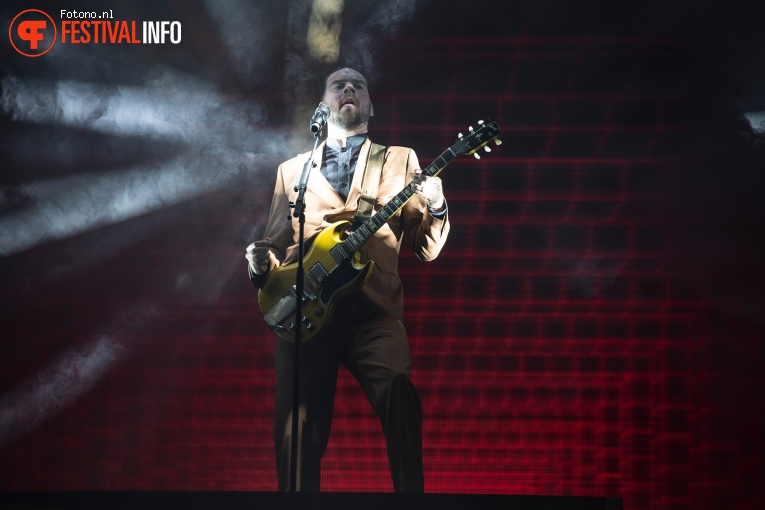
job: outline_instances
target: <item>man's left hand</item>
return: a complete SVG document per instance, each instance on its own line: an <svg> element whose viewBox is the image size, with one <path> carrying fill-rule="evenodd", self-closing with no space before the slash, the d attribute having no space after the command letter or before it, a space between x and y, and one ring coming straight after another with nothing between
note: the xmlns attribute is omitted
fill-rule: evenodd
<svg viewBox="0 0 765 510"><path fill-rule="evenodd" d="M429 208L434 211L439 211L444 205L445 200L443 191L442 182L439 177L431 176L422 176L422 169L416 169L415 172L417 174L414 180L415 184L415 191L427 200Z"/></svg>

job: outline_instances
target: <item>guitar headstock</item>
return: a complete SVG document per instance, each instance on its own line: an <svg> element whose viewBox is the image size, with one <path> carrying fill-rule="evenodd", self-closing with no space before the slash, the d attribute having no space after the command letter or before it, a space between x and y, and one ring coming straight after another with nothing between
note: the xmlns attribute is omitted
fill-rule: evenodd
<svg viewBox="0 0 765 510"><path fill-rule="evenodd" d="M497 145L501 145L501 141L498 137L500 133L498 126L493 120L478 120L479 127L475 130L470 125L468 135L459 134L457 141L452 145L451 150L458 155L474 155L475 159L480 159L478 152L482 147L486 152L491 152L491 148L488 145L493 139Z"/></svg>

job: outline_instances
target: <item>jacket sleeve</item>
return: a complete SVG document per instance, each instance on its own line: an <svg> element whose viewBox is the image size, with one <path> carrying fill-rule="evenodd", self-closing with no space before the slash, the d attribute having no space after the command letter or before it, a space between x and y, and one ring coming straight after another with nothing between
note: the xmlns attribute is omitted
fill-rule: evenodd
<svg viewBox="0 0 765 510"><path fill-rule="evenodd" d="M428 212L427 200L419 195L415 195L404 207L401 218L404 239L418 258L425 261L434 260L440 252L446 241L450 227L448 216L448 211L435 217ZM409 153L407 158L405 182L408 184L416 176L415 170L419 168L419 162L415 152L409 148Z"/></svg>
<svg viewBox="0 0 765 510"><path fill-rule="evenodd" d="M262 275L257 275L250 269L248 270L251 281L256 287L261 288L265 283L272 270L280 266L284 258L287 247L292 243L294 234L290 217L291 211L289 207L289 200L284 180L283 165L280 165L277 174L268 223L263 240L269 243L270 261L269 272Z"/></svg>

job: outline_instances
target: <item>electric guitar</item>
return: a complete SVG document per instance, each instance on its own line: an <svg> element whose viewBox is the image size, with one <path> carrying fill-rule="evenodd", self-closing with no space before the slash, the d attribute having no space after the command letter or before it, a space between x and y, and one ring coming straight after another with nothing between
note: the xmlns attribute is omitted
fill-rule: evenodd
<svg viewBox="0 0 765 510"><path fill-rule="evenodd" d="M319 233L304 258L304 287L302 301L301 344L311 340L330 324L338 300L364 285L371 274L375 262L369 261L361 265L357 250L415 195L414 182L410 183L383 207L349 234L350 221L341 221L334 223ZM266 322L278 335L288 341L294 342L296 311L296 294L297 262L276 268L272 271L258 295L259 306ZM473 155L479 160L478 150L482 148L489 152L488 143L493 140L500 146L498 126L494 121L478 121L479 127L474 130L471 126L467 135L460 134L458 140L422 171L423 176L436 176L458 155Z"/></svg>

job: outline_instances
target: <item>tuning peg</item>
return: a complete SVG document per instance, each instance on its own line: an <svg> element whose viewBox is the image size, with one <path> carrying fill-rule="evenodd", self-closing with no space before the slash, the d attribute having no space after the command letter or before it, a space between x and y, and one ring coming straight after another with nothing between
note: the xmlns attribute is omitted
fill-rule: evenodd
<svg viewBox="0 0 765 510"><path fill-rule="evenodd" d="M498 146L502 144L502 141L499 139L495 139L495 144Z"/></svg>
<svg viewBox="0 0 765 510"><path fill-rule="evenodd" d="M463 138L463 134L462 133L458 133L458 138L461 138L459 139Z"/></svg>
<svg viewBox="0 0 765 510"><path fill-rule="evenodd" d="M482 158L480 156L477 152L473 154L475 158L479 160Z"/></svg>
<svg viewBox="0 0 765 510"><path fill-rule="evenodd" d="M484 146L484 149L486 153L491 152L491 148L488 146Z"/></svg>
<svg viewBox="0 0 765 510"><path fill-rule="evenodd" d="M473 131L473 127L471 126L469 126L469 131L472 132Z"/></svg>
<svg viewBox="0 0 765 510"><path fill-rule="evenodd" d="M484 122L483 120L479 120L478 123L480 125L484 123Z"/></svg>

